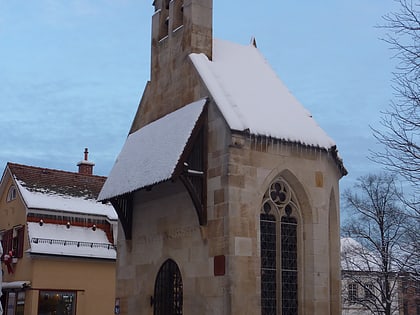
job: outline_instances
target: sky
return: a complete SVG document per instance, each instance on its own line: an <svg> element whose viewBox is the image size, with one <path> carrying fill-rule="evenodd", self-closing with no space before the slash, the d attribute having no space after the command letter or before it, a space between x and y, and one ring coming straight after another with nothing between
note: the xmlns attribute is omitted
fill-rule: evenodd
<svg viewBox="0 0 420 315"><path fill-rule="evenodd" d="M152 1L126 0L0 0L0 167L2 171L8 162L72 171L77 171L77 162L82 160L84 148L89 147L89 159L96 163L94 174L107 176L125 141L146 83L150 76L150 33L153 10ZM359 176L378 171L382 168L368 159L369 150L381 150L372 135L370 126L379 128L380 112L386 110L393 96L391 81L395 63L388 45L381 40L385 35L385 30L377 27L385 14L398 10L398 4L392 0L351 0L291 1L269 0L259 2L248 0L213 0L213 37L247 45L252 37L256 38L258 48L281 79L297 99L310 111L317 122L336 142L340 154L349 173L340 182L342 189L350 188Z"/></svg>

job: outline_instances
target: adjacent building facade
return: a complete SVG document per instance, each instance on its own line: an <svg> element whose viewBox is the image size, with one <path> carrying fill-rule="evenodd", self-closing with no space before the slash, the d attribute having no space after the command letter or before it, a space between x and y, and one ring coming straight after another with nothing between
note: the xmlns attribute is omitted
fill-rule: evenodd
<svg viewBox="0 0 420 315"><path fill-rule="evenodd" d="M211 0L155 0L152 21L151 79L147 84L126 142L98 198L113 203L120 220L118 244L116 306L120 314L251 314L341 314L339 211L339 181L346 171L338 154L335 142L320 128L311 115L290 93L267 63L257 48L255 41L246 46L213 39L212 16L213 5Z"/></svg>
<svg viewBox="0 0 420 315"><path fill-rule="evenodd" d="M0 182L0 235L3 248L2 263L3 277L1 301L5 315L60 314L78 315L89 314L113 314L115 293L115 268L116 250L114 245L117 234L117 216L111 205L96 202L96 198L106 178L92 175L93 163L87 161L87 150L84 159L79 164L79 172L75 173L10 163L7 164Z"/></svg>
<svg viewBox="0 0 420 315"><path fill-rule="evenodd" d="M342 315L360 315L383 314L386 307L386 301L383 295L386 291L386 284L387 282L391 298L389 308L389 313L393 315L420 315L420 282L416 273L412 272L405 272L402 268L398 271L381 272L381 264L380 259L361 246L361 244L351 238L341 238L341 246L342 288ZM418 261L412 261L409 265L412 263L412 267L417 265Z"/></svg>

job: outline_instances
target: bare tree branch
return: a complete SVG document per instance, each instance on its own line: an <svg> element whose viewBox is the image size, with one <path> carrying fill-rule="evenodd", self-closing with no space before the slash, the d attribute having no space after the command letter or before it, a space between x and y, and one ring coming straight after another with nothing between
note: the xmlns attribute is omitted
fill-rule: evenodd
<svg viewBox="0 0 420 315"><path fill-rule="evenodd" d="M398 298L401 275L409 274L415 276L419 259L418 255L418 242L413 237L418 236L412 229L416 222L414 217L410 216L402 202L403 198L395 183L395 175L382 173L360 177L352 189L347 189L343 194L348 220L342 227L342 234L347 237L348 243L351 239L350 245L343 246L341 255L343 271L343 275L348 283L355 283L362 288L365 294L357 299L350 298L349 303L357 304L371 311L375 314L381 314L390 315L399 308ZM375 293L375 297L368 293Z"/></svg>

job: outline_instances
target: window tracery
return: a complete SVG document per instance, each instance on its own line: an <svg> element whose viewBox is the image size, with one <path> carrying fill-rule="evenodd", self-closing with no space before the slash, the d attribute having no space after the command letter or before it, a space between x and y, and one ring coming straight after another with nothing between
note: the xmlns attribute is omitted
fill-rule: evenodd
<svg viewBox="0 0 420 315"><path fill-rule="evenodd" d="M298 222L297 215L299 210L292 190L286 181L281 177L272 182L264 196L260 216L261 280L261 305L262 315L273 315L277 314L288 315L293 315L298 314Z"/></svg>

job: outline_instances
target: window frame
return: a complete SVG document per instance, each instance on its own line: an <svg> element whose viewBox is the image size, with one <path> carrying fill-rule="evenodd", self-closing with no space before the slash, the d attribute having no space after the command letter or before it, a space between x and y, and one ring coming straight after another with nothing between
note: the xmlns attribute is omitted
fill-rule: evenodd
<svg viewBox="0 0 420 315"><path fill-rule="evenodd" d="M365 284L364 285L364 296L365 300L369 300L370 301L374 300L375 296L375 288L373 284L374 283L367 283Z"/></svg>
<svg viewBox="0 0 420 315"><path fill-rule="evenodd" d="M264 306L265 300L264 294L265 286L263 275L264 270L261 265L261 315L268 315L280 313L287 314L300 314L301 310L303 281L303 273L301 260L303 255L302 250L302 221L300 208L293 190L286 180L281 177L278 177L271 182L264 196L263 201L261 206L259 231L260 235L260 255L262 256L261 232L262 214L272 213L276 219L276 266L276 290L275 294L276 298L276 305L271 304L271 309ZM293 266L294 270L283 269L282 264L286 261L282 261L287 253L283 247L285 247L282 232L289 223L293 224L293 232L295 233L294 244L295 248L292 254L294 261ZM282 274L292 271L295 273L293 283L285 282L285 278ZM282 292L287 287L294 287L295 289L291 299ZM286 222L291 219L293 222ZM265 259L261 256L261 260Z"/></svg>
<svg viewBox="0 0 420 315"><path fill-rule="evenodd" d="M358 283L354 282L349 282L347 285L347 296L348 300L351 304L357 302L358 300Z"/></svg>
<svg viewBox="0 0 420 315"><path fill-rule="evenodd" d="M15 185L11 185L8 190L7 196L6 198L6 202L10 202L16 199L17 197L17 190Z"/></svg>
<svg viewBox="0 0 420 315"><path fill-rule="evenodd" d="M72 296L71 305L71 309L69 315L76 315L77 313L77 291L73 290L39 290L38 295L38 313L40 313L42 305L41 301L42 295L43 294L45 295L48 294L48 298L46 299L50 299L49 296L50 294L52 299L57 296L59 295L62 299L65 294L70 295ZM57 309L56 308L52 310L51 309L47 311L56 311ZM58 306L58 301L57 304L50 306ZM64 302L64 307L66 307L66 302ZM44 300L45 300L45 296L44 296Z"/></svg>

